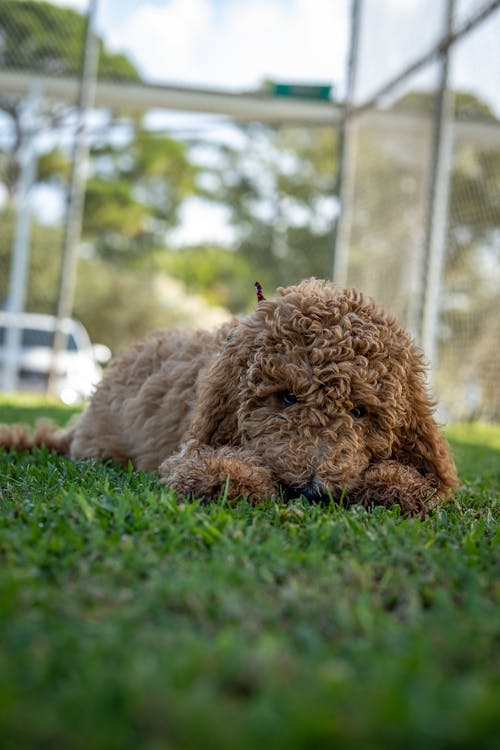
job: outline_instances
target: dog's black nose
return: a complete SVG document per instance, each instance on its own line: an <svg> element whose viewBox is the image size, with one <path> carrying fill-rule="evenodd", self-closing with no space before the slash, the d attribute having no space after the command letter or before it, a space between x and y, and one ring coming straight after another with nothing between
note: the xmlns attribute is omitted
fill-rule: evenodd
<svg viewBox="0 0 500 750"><path fill-rule="evenodd" d="M310 484L303 486L293 486L288 488L287 492L287 496L289 499L293 498L297 498L301 496L305 497L310 502L318 502L324 499L326 495L324 487L319 482L311 482Z"/></svg>

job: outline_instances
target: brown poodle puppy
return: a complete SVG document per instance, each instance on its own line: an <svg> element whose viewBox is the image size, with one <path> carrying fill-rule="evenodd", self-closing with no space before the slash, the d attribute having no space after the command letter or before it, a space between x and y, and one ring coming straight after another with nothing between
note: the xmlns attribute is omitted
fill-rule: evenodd
<svg viewBox="0 0 500 750"><path fill-rule="evenodd" d="M224 326L215 333L160 330L122 355L108 369L89 406L73 426L61 431L40 424L32 437L23 427L0 427L0 445L20 449L43 443L76 459L113 460L124 464L130 459L138 469L159 471L163 483L185 496L215 498L225 491L228 498L247 497L252 501L281 492L288 497L305 496L308 500L341 499L370 506L399 504L404 513L422 513L457 485L454 466L446 444L437 429L425 383L424 357L396 321L358 291L312 279L282 290L278 299L260 301L254 313Z"/></svg>

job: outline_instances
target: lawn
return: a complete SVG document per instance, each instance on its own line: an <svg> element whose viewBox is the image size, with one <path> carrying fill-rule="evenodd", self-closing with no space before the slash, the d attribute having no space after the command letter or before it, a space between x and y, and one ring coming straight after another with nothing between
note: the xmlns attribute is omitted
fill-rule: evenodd
<svg viewBox="0 0 500 750"><path fill-rule="evenodd" d="M3 750L44 749L65 750L220 750L355 748L366 749L498 748L500 738L498 539L496 527L500 486L500 426L460 425L448 429L463 484L451 503L424 520L402 518L397 510L321 507L297 501L290 505L269 500L260 506L181 503L151 475L54 457L43 449L17 456L0 452L0 745ZM0 421L32 421L42 413L66 422L70 411L57 406L4 400L0 402Z"/></svg>

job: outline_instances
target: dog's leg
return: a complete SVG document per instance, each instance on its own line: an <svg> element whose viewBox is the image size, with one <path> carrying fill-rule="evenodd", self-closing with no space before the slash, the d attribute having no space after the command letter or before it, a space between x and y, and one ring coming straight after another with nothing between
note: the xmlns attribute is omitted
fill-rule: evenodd
<svg viewBox="0 0 500 750"><path fill-rule="evenodd" d="M371 465L358 480L355 485L348 489L347 496L351 502L359 503L369 507L380 505L387 507L397 504L404 515L425 515L427 509L432 507L440 497L438 490L436 478L430 475L424 476L413 467L392 460L388 460Z"/></svg>
<svg viewBox="0 0 500 750"><path fill-rule="evenodd" d="M195 446L191 444L164 461L159 468L162 483L173 489L182 497L193 495L198 498L215 498L226 495L228 499L246 498L252 503L278 493L279 488L272 480L270 470L250 454L242 450L227 448L212 448L208 446Z"/></svg>

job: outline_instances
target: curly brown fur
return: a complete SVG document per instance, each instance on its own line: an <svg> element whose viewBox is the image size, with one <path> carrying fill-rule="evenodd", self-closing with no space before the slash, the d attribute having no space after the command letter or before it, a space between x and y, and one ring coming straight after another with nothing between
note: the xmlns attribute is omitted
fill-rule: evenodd
<svg viewBox="0 0 500 750"><path fill-rule="evenodd" d="M131 349L111 365L84 415L67 432L45 433L45 442L56 450L67 451L73 458L110 459L123 463L131 460L138 469L159 471L163 482L181 495L216 497L226 488L229 499L247 495L252 501L280 492L313 500L344 497L367 506L399 504L404 514L420 513L457 486L455 469L446 444L433 419L433 406L425 386L425 367L422 354L398 323L357 290L311 279L280 291L278 299L261 301L254 313L223 327L216 333L160 331ZM0 445L21 448L40 443L44 435L29 436L6 426L0 432Z"/></svg>

